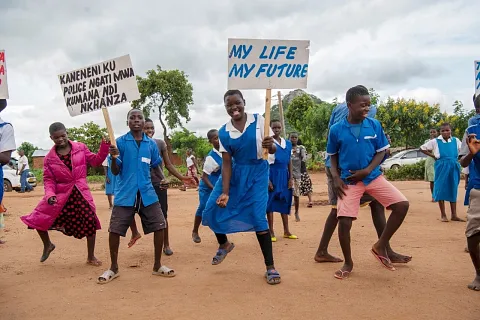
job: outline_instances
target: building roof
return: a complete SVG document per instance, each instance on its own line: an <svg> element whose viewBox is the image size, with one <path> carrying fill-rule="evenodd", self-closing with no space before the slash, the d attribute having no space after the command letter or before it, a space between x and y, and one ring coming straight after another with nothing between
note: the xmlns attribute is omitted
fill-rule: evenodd
<svg viewBox="0 0 480 320"><path fill-rule="evenodd" d="M40 150L35 150L33 154L32 153L32 158L35 157L45 157L50 150L46 150L38 149Z"/></svg>

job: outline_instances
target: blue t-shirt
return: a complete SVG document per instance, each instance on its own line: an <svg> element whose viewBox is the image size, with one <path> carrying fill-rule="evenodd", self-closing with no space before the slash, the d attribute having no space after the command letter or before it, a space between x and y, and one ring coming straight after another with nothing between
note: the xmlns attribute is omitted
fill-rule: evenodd
<svg viewBox="0 0 480 320"><path fill-rule="evenodd" d="M480 124L480 114L476 114L476 115L468 119L468 124L469 128L471 126Z"/></svg>
<svg viewBox="0 0 480 320"><path fill-rule="evenodd" d="M371 118L366 118L361 124L359 135L356 136L352 125L345 119L334 125L330 130L327 145L327 154L332 155L339 154L339 168L341 172L341 177L344 182L348 183L346 179L351 175L350 170L360 170L369 166L376 153L386 150L390 147L380 122ZM366 185L381 175L380 166L377 166L362 182Z"/></svg>
<svg viewBox="0 0 480 320"><path fill-rule="evenodd" d="M337 105L332 112L329 123L328 127L329 129L335 124L346 118L347 118L349 112L348 107L346 102ZM369 118L375 118L377 112L377 108L375 105L371 105L370 108L368 115ZM327 167L331 167L330 160L330 156L327 155L325 162L325 166Z"/></svg>
<svg viewBox="0 0 480 320"><path fill-rule="evenodd" d="M469 171L470 169L469 175L468 188L480 189L480 153L477 153L473 158L471 163L469 166ZM466 133L467 131L467 135L472 134L476 134L478 138L479 136L480 138L480 126L478 123L467 128ZM461 155L463 155L468 154L462 150Z"/></svg>

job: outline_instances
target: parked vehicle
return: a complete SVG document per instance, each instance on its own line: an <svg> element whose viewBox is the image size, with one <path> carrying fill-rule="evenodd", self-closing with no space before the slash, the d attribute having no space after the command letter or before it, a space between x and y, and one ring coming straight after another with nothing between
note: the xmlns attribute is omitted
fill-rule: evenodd
<svg viewBox="0 0 480 320"><path fill-rule="evenodd" d="M18 191L21 189L20 179L20 175L16 174L18 163L17 159L12 158L9 164L2 167L3 172L4 176L3 186L5 192ZM28 183L33 187L37 187L37 181L35 176L31 171L27 178Z"/></svg>
<svg viewBox="0 0 480 320"><path fill-rule="evenodd" d="M415 164L421 161L426 159L427 155L423 154L419 149L412 149L408 150L401 151L395 154L391 157L385 160L381 165L382 170L399 169L401 166Z"/></svg>

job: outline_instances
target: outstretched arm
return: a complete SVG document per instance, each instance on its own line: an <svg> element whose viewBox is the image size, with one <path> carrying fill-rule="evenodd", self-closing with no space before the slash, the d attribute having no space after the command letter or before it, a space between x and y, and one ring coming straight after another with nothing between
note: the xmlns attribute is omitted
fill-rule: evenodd
<svg viewBox="0 0 480 320"><path fill-rule="evenodd" d="M98 152L97 154L96 154L92 152L86 147L85 149L85 153L87 162L90 166L95 167L101 166L108 155L110 143L109 143L104 140L103 139Z"/></svg>

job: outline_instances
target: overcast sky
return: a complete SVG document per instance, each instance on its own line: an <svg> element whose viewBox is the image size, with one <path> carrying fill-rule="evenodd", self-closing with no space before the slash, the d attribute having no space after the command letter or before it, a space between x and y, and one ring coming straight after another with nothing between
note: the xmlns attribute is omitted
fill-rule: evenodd
<svg viewBox="0 0 480 320"><path fill-rule="evenodd" d="M453 100L462 100L467 108L471 108L474 89L473 61L480 58L480 1L464 0L457 1L425 0L373 0L369 1L319 0L244 0L162 1L144 0L130 1L124 0L112 1L100 0L70 1L0 0L0 49L6 49L10 98L8 108L1 114L2 118L14 124L17 143L28 141L42 148L51 148L47 126L54 121L64 122L66 126L78 126L91 120L104 127L103 115L100 111L71 118L64 103L57 75L66 72L126 54L130 54L135 71L140 75L159 64L165 69L180 69L187 73L194 88L194 105L190 106L192 120L185 127L202 135L211 128L219 128L227 119L222 100L227 84L227 38L262 38L311 40L308 91L327 101L339 96L340 101L349 87L360 84L375 88L382 96L404 96L441 104L442 110L450 111ZM115 134L120 135L127 131L125 120L129 104L110 108ZM246 91L247 110L261 112L264 107L264 91Z"/></svg>

